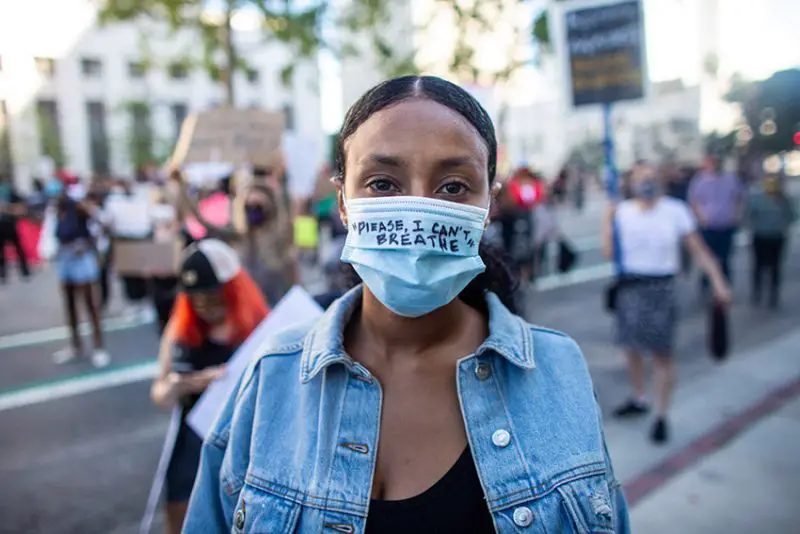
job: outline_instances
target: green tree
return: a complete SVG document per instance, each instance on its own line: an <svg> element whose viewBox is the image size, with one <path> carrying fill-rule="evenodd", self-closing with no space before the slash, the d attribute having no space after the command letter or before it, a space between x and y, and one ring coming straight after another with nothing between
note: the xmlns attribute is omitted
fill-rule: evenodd
<svg viewBox="0 0 800 534"><path fill-rule="evenodd" d="M197 32L202 48L198 54L180 58L179 62L184 68L201 67L214 79L225 83L226 105L234 106L234 74L238 71L248 72L251 68L239 54L233 39L232 19L238 12L248 12L260 15L265 38L288 45L294 52L293 57L297 59L311 59L321 48L328 48L337 52L345 52L345 46L337 43L328 37L325 31L326 24L343 24L352 29L378 19L386 12L388 0L352 0L351 8L341 15L331 7L335 0L321 0L310 5L306 2L290 0L223 0L221 17L215 19L206 12L207 0L104 0L99 11L99 20L101 24L147 20L164 24L171 31L187 30ZM285 85L291 81L295 64L291 63L283 67L282 76ZM222 63L217 62L219 57L225 58Z"/></svg>

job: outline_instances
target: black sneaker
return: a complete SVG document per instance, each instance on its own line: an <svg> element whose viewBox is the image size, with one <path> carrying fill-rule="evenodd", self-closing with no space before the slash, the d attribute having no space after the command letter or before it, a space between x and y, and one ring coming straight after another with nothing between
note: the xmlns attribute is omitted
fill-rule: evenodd
<svg viewBox="0 0 800 534"><path fill-rule="evenodd" d="M620 418L640 416L647 414L649 411L648 405L640 401L634 399L630 399L613 411L614 417Z"/></svg>
<svg viewBox="0 0 800 534"><path fill-rule="evenodd" d="M651 438L654 443L658 444L662 444L668 441L668 426L665 418L660 417L655 420L651 432Z"/></svg>

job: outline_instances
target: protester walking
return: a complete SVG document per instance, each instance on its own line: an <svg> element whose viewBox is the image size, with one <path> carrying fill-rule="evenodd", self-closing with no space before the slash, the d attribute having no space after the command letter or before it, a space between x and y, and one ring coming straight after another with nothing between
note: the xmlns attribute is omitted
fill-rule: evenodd
<svg viewBox="0 0 800 534"><path fill-rule="evenodd" d="M655 385L655 418L650 438L657 443L667 442L669 434L667 414L675 379L673 355L677 314L675 276L680 270L679 245L683 240L697 263L710 278L715 297L722 304L730 303L730 290L717 262L697 233L695 220L688 206L680 201L663 195L661 184L653 167L646 164L637 164L630 174L630 191L633 198L609 207L604 236L604 248L607 256L614 259L619 272L614 288L613 306L616 314L616 339L626 358L633 396L613 412L616 417L642 416L650 412L645 393L644 355L649 352L653 356Z"/></svg>
<svg viewBox="0 0 800 534"><path fill-rule="evenodd" d="M6 247L7 243L13 247L21 276L27 279L30 275L27 257L20 238L17 226L18 221L26 212L24 200L18 195L5 175L0 174L0 284L5 284L7 280L7 268Z"/></svg>
<svg viewBox="0 0 800 534"><path fill-rule="evenodd" d="M782 265L790 228L798 216L795 200L786 193L779 176L771 175L764 178L761 190L754 191L748 198L745 222L751 233L752 272L751 302L755 307L761 303L764 274L768 273L770 278L769 307L777 308L779 303Z"/></svg>
<svg viewBox="0 0 800 534"><path fill-rule="evenodd" d="M730 258L732 253L735 233L741 223L744 209L744 188L736 175L723 169L723 162L717 155L710 153L705 156L702 169L692 179L689 187L688 198L692 209L698 221L702 238L719 263L727 279L732 280ZM701 289L704 295L708 288L708 278L704 275L701 279Z"/></svg>
<svg viewBox="0 0 800 534"><path fill-rule="evenodd" d="M350 228L342 256L364 282L331 305L323 317L278 335L259 350L238 389L223 408L203 447L202 463L184 528L185 533L272 532L427 533L448 532L479 534L519 532L530 527L538 531L574 533L592 530L625 534L630 531L625 501L605 450L600 414L582 352L568 336L526 324L514 311L514 282L496 252L480 244L496 189L497 142L489 115L468 92L439 78L410 76L389 80L368 91L347 113L336 150L340 216Z"/></svg>
<svg viewBox="0 0 800 534"><path fill-rule="evenodd" d="M180 534L200 459L202 440L186 423L186 417L209 384L224 373L225 364L238 347L253 331L267 315L267 307L261 294L251 278L244 272L234 251L227 244L215 239L205 239L190 246L184 253L180 269L180 289L173 312L163 336L158 360L159 370L151 389L151 396L154 403L162 408L171 409L177 406L180 411L180 425L166 473L166 522L168 534Z"/></svg>

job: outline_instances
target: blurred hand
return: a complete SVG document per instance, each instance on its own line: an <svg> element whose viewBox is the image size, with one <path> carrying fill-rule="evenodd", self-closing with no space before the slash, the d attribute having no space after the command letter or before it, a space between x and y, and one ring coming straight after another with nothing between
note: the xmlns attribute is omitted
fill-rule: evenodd
<svg viewBox="0 0 800 534"><path fill-rule="evenodd" d="M732 302L732 293L727 283L723 281L714 285L713 289L714 295L716 302L726 308L730 306Z"/></svg>
<svg viewBox="0 0 800 534"><path fill-rule="evenodd" d="M206 368L200 371L189 373L170 373L170 381L174 386L179 394L200 394L214 381L222 377L225 371L225 365Z"/></svg>

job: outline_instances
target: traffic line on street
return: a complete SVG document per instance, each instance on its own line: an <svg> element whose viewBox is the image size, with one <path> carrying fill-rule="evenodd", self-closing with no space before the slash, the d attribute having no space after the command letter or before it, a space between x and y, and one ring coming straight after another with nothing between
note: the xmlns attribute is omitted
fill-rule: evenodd
<svg viewBox="0 0 800 534"><path fill-rule="evenodd" d="M43 383L39 383L0 393L0 412L51 401L80 395L91 392L153 379L157 373L158 367L155 359L101 371L96 371L76 376Z"/></svg>
<svg viewBox="0 0 800 534"><path fill-rule="evenodd" d="M68 339L70 335L69 330L65 325L59 327L55 327L0 336L0 351L8 349L13 349ZM111 332L132 329L151 323L138 319L134 319L122 317L116 317L103 320L101 329L105 332ZM80 323L79 328L80 336L86 336L91 334L91 325L88 323Z"/></svg>

